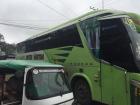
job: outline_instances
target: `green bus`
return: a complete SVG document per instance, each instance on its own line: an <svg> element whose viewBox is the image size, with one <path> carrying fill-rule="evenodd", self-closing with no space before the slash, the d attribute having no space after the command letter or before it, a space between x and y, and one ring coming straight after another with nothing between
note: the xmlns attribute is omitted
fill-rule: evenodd
<svg viewBox="0 0 140 105"><path fill-rule="evenodd" d="M86 14L56 27L50 29L45 32L39 34L22 42L17 44L17 59L22 59L43 60L51 62L58 64L62 64L65 68L67 74L72 88L74 92L75 97L80 104L85 105L90 105L91 101L103 103L109 105L140 105L140 43L140 16L136 14L130 13L114 10L96 10L98 11L93 11Z"/></svg>

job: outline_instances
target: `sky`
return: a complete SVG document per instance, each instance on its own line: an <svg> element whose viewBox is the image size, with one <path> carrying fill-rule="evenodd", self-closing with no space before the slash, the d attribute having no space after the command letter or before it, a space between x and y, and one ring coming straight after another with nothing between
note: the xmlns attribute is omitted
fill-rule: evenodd
<svg viewBox="0 0 140 105"><path fill-rule="evenodd" d="M92 7L100 9L102 8L102 0L0 0L0 33L5 36L4 37L6 42L11 43L18 43L30 37L46 30L52 27L62 23L76 17L93 10L89 8ZM107 9L115 9L132 12L139 13L140 15L140 0L104 0L104 8Z"/></svg>

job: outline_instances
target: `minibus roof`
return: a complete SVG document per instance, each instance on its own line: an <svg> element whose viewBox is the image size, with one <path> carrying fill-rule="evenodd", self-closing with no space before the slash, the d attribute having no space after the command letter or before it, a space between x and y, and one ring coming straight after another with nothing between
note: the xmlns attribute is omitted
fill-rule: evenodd
<svg viewBox="0 0 140 105"><path fill-rule="evenodd" d="M26 67L63 67L63 66L55 64L49 63L44 61L32 60L0 60L0 72L2 70L3 72L3 69L8 70L17 70L15 71L21 70L25 70Z"/></svg>

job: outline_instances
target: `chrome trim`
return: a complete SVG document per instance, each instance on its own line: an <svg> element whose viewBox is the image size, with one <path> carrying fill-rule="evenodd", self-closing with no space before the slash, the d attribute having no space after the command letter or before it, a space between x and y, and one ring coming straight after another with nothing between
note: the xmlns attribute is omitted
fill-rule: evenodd
<svg viewBox="0 0 140 105"><path fill-rule="evenodd" d="M104 60L101 60L101 63L104 63L110 65L112 64Z"/></svg>

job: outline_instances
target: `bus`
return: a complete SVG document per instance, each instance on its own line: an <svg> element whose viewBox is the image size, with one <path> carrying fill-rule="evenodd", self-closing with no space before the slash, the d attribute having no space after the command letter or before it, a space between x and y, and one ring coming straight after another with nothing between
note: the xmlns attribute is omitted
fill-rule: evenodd
<svg viewBox="0 0 140 105"><path fill-rule="evenodd" d="M140 105L140 43L140 16L136 14L124 12L116 10L95 10L84 15L53 28L50 29L45 32L41 33L22 42L17 44L17 54L16 59L22 59L43 60L62 65L65 67L66 74L68 75L70 84L75 96L76 100L82 105L89 105L93 102L97 102L102 103L108 105Z"/></svg>

